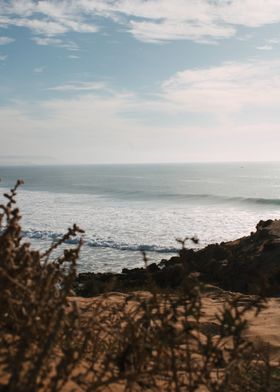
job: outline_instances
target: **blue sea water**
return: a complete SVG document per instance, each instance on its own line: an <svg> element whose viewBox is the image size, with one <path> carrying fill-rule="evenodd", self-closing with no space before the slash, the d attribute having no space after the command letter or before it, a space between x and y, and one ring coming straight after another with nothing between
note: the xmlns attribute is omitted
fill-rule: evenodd
<svg viewBox="0 0 280 392"><path fill-rule="evenodd" d="M84 244L79 264L79 271L119 271L124 267L133 267L142 265L141 249L146 251L151 262L170 257L180 248L175 239L196 235L200 241L198 246L202 247L210 243L231 240L248 234L253 230L260 219L280 218L280 163L215 163L192 164L183 164L56 166L0 166L0 175L2 179L0 190L1 195L20 177L26 182L18 192L18 203L23 215L23 236L32 242L35 247L45 248L53 241L61 237L69 226L76 223L85 230Z"/></svg>

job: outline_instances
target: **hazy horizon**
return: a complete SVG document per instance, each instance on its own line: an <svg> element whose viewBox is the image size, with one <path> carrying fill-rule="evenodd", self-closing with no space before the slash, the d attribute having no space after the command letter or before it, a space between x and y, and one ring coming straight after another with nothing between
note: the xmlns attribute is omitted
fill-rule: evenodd
<svg viewBox="0 0 280 392"><path fill-rule="evenodd" d="M240 160L224 161L216 161L187 161L159 162L103 162L81 163L73 163L69 162L63 163L31 163L25 162L21 163L17 162L11 163L4 163L0 161L0 167L19 167L24 166L28 167L45 166L90 166L131 166L136 165L134 166L149 165L185 165L192 164L196 165L219 164L264 164L280 164L280 160L261 160L257 161L253 160L249 161L250 160L244 161Z"/></svg>
<svg viewBox="0 0 280 392"><path fill-rule="evenodd" d="M91 164L179 162L278 161L280 141L279 125L280 121L280 2L269 0L256 2L252 0L213 1L207 0L148 0L78 0L74 2L69 0L0 0L0 164Z"/></svg>

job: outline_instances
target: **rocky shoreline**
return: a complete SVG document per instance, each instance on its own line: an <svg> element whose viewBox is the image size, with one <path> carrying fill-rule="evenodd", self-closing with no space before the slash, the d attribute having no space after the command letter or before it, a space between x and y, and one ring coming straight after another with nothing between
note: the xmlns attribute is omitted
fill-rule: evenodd
<svg viewBox="0 0 280 392"><path fill-rule="evenodd" d="M77 277L74 290L77 294L86 297L97 295L106 291L116 291L123 292L133 290L146 290L151 286L161 289L175 290L180 288L188 274L196 275L202 282L213 284L225 290L235 291L247 294L261 294L267 296L280 296L280 220L259 221L256 227L256 231L245 237L232 241L209 245L199 250L188 249L184 248L180 250L179 255L168 260L163 260L158 264L152 263L145 268L123 269L121 273L80 273Z"/></svg>

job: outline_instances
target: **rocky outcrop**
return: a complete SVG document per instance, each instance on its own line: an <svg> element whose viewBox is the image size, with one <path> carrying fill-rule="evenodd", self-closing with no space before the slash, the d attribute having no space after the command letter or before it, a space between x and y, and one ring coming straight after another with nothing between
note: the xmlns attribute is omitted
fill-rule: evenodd
<svg viewBox="0 0 280 392"><path fill-rule="evenodd" d="M205 281L209 281L214 282L224 289L238 291L245 293L271 295L280 295L280 220L268 221L260 221L256 228L257 230L247 237L244 237L238 240L216 245L210 245L195 254L192 261L195 269L201 273L201 278ZM187 263L187 259L182 255L182 257Z"/></svg>
<svg viewBox="0 0 280 392"><path fill-rule="evenodd" d="M280 296L280 220L259 221L255 231L250 235L234 241L211 244L200 250L182 249L177 257L173 257L168 260L163 260L158 264L152 264L146 268L125 269L119 274L106 273L102 274L86 273L78 275L76 286L76 290L79 294L91 296L107 290L124 291L139 289L148 289L151 284L163 289L177 289L182 285L187 275L195 273L202 281L214 284L226 290L235 291L252 294L262 294L268 296Z"/></svg>

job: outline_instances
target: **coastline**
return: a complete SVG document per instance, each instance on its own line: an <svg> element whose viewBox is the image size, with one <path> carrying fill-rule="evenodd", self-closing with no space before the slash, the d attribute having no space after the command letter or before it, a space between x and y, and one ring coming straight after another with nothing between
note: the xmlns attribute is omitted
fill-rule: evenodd
<svg viewBox="0 0 280 392"><path fill-rule="evenodd" d="M153 263L144 268L124 268L121 273L94 273L88 272L79 274L76 280L75 289L78 295L87 296L97 295L106 291L110 288L115 291L125 292L136 289L143 290L148 289L151 282L161 290L178 290L186 275L193 274L202 282L213 284L223 289L248 294L271 296L280 296L280 220L259 221L256 227L256 231L247 236L232 241L209 245L204 248L198 250L182 248L177 256L172 257L168 260L164 259L159 263Z"/></svg>
<svg viewBox="0 0 280 392"><path fill-rule="evenodd" d="M261 164L252 163L242 164L224 164L141 165L108 166L34 167L0 167L2 181L0 191L7 192L7 186L12 184L15 178L24 178L25 182L18 195L19 208L24 212L22 224L24 231L24 241L29 242L37 249L47 248L53 241L58 240L63 236L65 229L75 223L85 230L84 243L78 264L79 272L120 272L124 268L142 267L141 249L147 251L149 258L157 263L172 256L171 252L180 249L175 238L197 235L200 247L223 241L229 241L247 235L260 219L274 219L280 216L280 208L278 204L280 167L279 163Z"/></svg>

